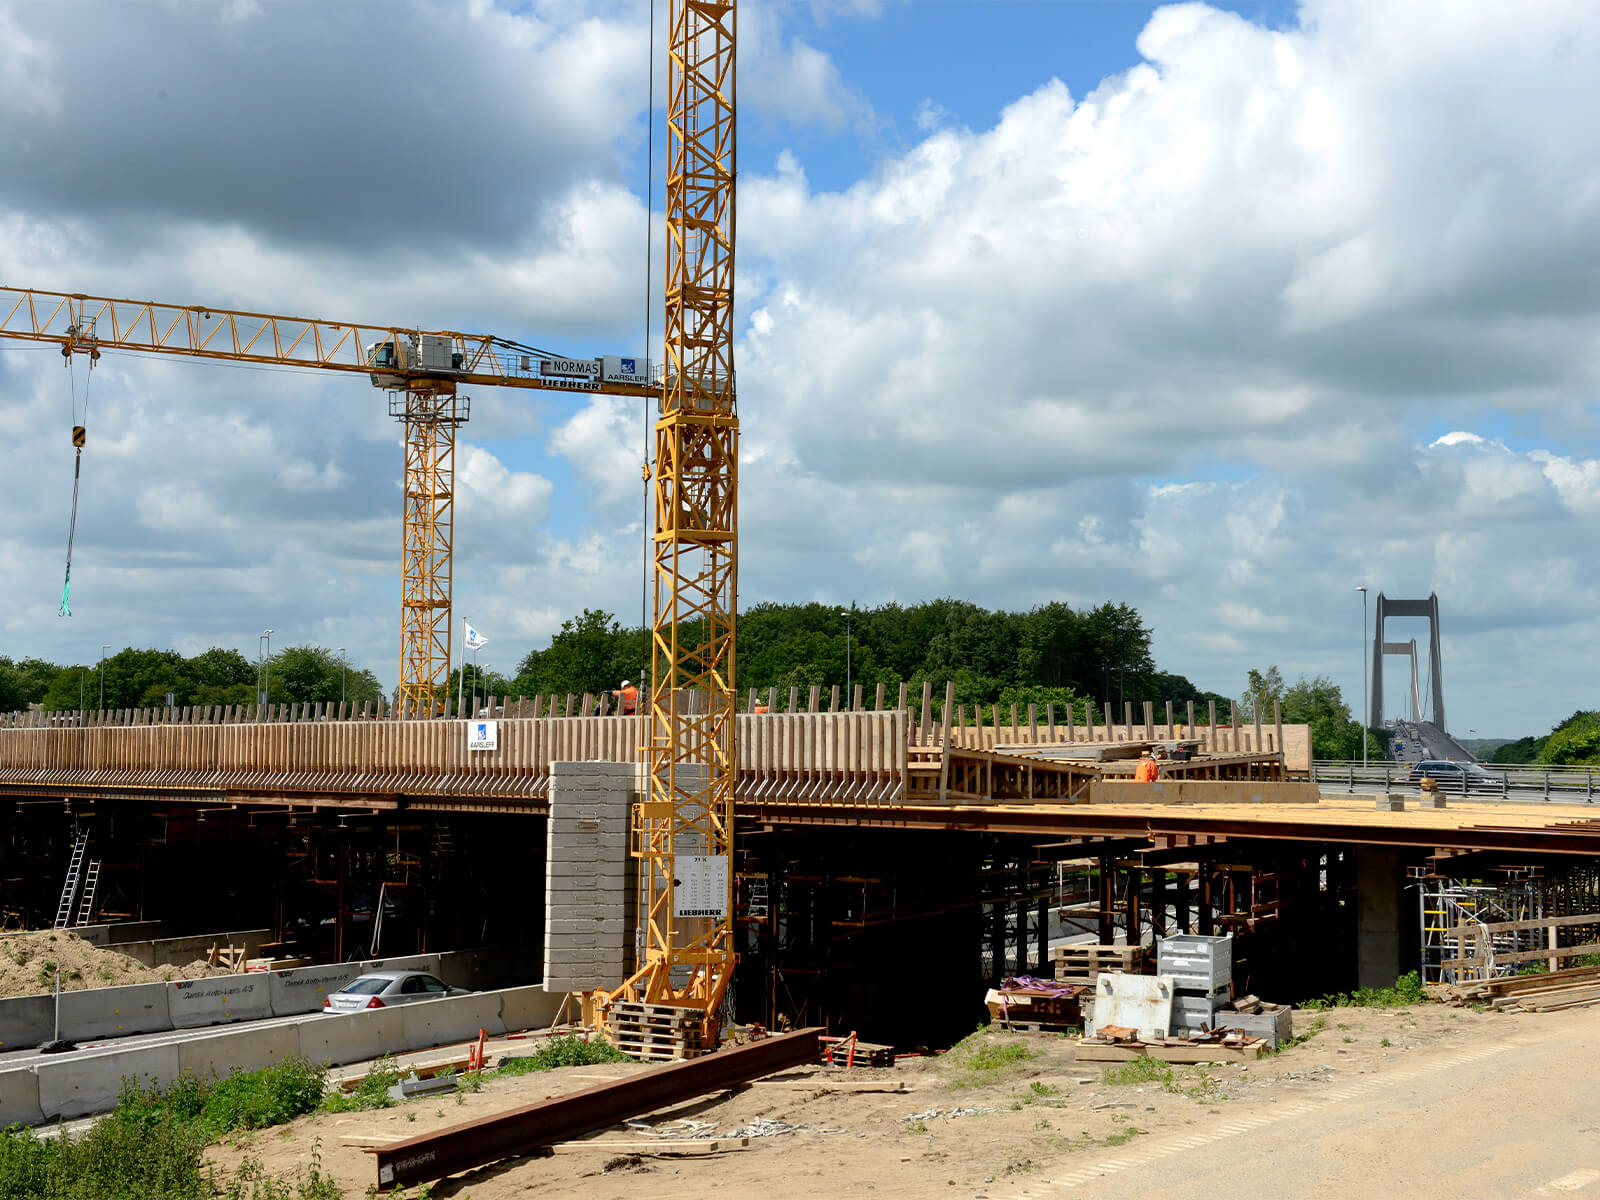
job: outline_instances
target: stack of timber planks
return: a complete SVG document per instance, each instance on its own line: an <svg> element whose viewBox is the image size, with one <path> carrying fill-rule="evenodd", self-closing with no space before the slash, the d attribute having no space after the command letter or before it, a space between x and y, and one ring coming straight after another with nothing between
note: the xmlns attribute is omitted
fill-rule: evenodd
<svg viewBox="0 0 1600 1200"><path fill-rule="evenodd" d="M1055 950L1055 978L1060 982L1092 986L1102 971L1115 971L1130 974L1143 974L1148 958L1148 950L1143 946L1080 944L1058 946Z"/></svg>
<svg viewBox="0 0 1600 1200"><path fill-rule="evenodd" d="M617 1048L635 1059L646 1061L670 1061L694 1058L705 1052L702 1037L703 1015L696 1010L637 1002L617 1001L612 1004L609 1016L612 1042Z"/></svg>
<svg viewBox="0 0 1600 1200"><path fill-rule="evenodd" d="M1449 985L1440 990L1441 1000L1458 1005L1487 1002L1495 1010L1546 1012L1585 1006L1600 1002L1600 966L1586 966L1536 974L1507 976Z"/></svg>

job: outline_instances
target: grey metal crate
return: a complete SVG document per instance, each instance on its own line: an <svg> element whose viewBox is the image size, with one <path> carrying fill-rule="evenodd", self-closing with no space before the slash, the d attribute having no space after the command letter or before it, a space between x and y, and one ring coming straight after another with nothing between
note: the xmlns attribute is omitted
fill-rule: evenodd
<svg viewBox="0 0 1600 1200"><path fill-rule="evenodd" d="M1174 1025L1195 1023L1201 1020L1215 1024L1211 1019L1228 997L1224 991L1194 993L1174 992L1172 1009Z"/></svg>
<svg viewBox="0 0 1600 1200"><path fill-rule="evenodd" d="M1251 1035L1264 1038L1268 1042L1269 1048L1276 1049L1290 1038L1292 1033L1292 1010L1285 1007L1273 1012L1246 1014L1230 1011L1218 1011L1210 1023L1213 1028L1223 1027L1241 1030Z"/></svg>
<svg viewBox="0 0 1600 1200"><path fill-rule="evenodd" d="M1217 937L1185 934L1159 939L1157 943L1158 973L1172 975L1176 989L1211 992L1228 987L1231 982L1232 954L1232 935Z"/></svg>

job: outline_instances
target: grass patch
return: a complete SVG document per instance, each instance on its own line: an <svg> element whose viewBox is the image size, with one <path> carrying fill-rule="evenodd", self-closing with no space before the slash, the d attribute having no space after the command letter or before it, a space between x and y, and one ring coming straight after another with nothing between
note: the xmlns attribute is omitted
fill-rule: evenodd
<svg viewBox="0 0 1600 1200"><path fill-rule="evenodd" d="M495 1071L497 1075L512 1076L567 1067L630 1061L627 1055L602 1039L588 1040L574 1035L549 1039L538 1046L532 1054L511 1059Z"/></svg>
<svg viewBox="0 0 1600 1200"><path fill-rule="evenodd" d="M1412 971L1398 978L1394 986L1385 988L1359 988L1347 993L1332 994L1300 1003L1297 1007L1307 1011L1326 1011L1337 1007L1400 1008L1422 1003L1428 999L1417 971Z"/></svg>
<svg viewBox="0 0 1600 1200"><path fill-rule="evenodd" d="M1020 1067L1036 1055L1024 1041L1014 1037L979 1030L956 1044L939 1061L942 1066L947 1066L957 1073L950 1083L950 1087L959 1088L983 1086Z"/></svg>
<svg viewBox="0 0 1600 1200"><path fill-rule="evenodd" d="M1168 1093L1182 1095L1198 1101L1204 1101L1215 1097L1216 1080L1199 1067L1189 1067L1182 1073L1175 1071L1172 1064L1146 1054L1124 1063L1103 1068L1102 1081L1108 1085L1125 1086L1156 1084Z"/></svg>
<svg viewBox="0 0 1600 1200"><path fill-rule="evenodd" d="M1105 1084L1124 1086L1147 1083L1170 1084L1174 1078L1172 1066L1168 1063L1145 1054L1124 1063L1103 1068L1102 1080Z"/></svg>

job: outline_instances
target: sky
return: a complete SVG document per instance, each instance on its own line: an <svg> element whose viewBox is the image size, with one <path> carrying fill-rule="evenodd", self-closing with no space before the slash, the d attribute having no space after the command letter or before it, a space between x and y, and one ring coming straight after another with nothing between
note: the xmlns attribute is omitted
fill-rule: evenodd
<svg viewBox="0 0 1600 1200"><path fill-rule="evenodd" d="M1440 597L1447 712L1458 737L1536 734L1600 700L1584 666L1600 652L1600 162L1590 114L1600 108L1600 14L1588 0L1320 0L1158 5L1130 0L741 0L736 318L742 448L740 600L872 605L954 596L1005 609L1127 601L1147 619L1157 663L1207 689L1237 695L1251 666L1332 678L1356 708L1363 684L1363 596ZM486 332L575 355L660 353L665 9L635 0L312 4L245 0L0 0L0 284L345 320ZM358 378L107 354L88 380L51 351L0 338L0 653L93 663L102 644L257 651L263 628L281 645L340 645L392 687L398 662L401 436L382 394ZM455 611L489 638L480 663L507 673L584 607L639 623L644 572L644 409L638 400L488 389L475 394L457 459ZM70 618L57 616L72 486L71 424L88 402ZM1391 711L1408 689L1409 664L1394 658L1385 676ZM1427 642L1425 622L1394 620L1386 640Z"/></svg>

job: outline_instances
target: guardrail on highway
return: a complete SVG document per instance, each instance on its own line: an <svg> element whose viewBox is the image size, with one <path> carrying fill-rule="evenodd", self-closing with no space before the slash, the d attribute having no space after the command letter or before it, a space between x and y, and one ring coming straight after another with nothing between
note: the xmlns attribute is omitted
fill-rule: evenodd
<svg viewBox="0 0 1600 1200"><path fill-rule="evenodd" d="M1595 801L1595 769L1581 766L1553 766L1541 764L1480 764L1498 786L1479 778L1470 782L1464 774L1452 778L1443 773L1437 776L1438 790L1444 794L1482 798L1551 799ZM1336 789L1341 785L1350 792L1393 788L1399 790L1415 789L1418 785L1411 778L1412 764L1388 761L1364 764L1358 761L1315 760L1311 777L1326 790Z"/></svg>

